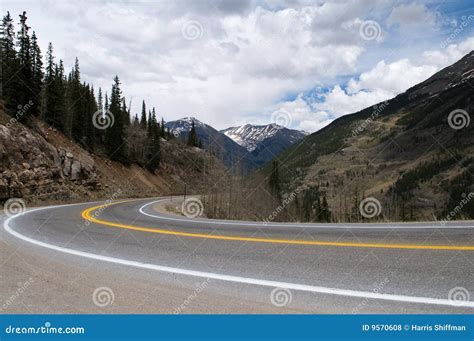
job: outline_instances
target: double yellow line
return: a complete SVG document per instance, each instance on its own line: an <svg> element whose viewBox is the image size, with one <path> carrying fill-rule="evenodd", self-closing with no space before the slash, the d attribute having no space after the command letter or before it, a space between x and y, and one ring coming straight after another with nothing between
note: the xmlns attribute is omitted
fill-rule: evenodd
<svg viewBox="0 0 474 341"><path fill-rule="evenodd" d="M91 215L93 211L105 208L109 206L125 202L125 201L96 206L84 210L81 215L86 220L90 222L102 225L138 231L186 237L212 239L218 240L233 241L268 243L276 244L299 245L325 246L342 247L369 248L394 249L409 249L432 250L467 251L474 251L474 246L432 245L400 244L357 243L349 242L335 242L319 241L297 240L263 238L259 238L239 236L228 236L194 233L183 232L143 227L112 222L99 219Z"/></svg>

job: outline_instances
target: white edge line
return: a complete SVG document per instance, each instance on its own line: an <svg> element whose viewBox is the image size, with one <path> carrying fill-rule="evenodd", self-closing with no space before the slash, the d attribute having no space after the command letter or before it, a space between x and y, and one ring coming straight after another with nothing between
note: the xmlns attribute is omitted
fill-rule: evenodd
<svg viewBox="0 0 474 341"><path fill-rule="evenodd" d="M438 305L457 307L474 307L474 301L453 301L446 299L442 299L378 293L323 287L283 282L278 281L266 280L199 271L157 265L101 255L67 248L39 241L23 235L11 229L10 222L18 216L12 216L5 220L3 225L6 232L24 241L46 248L60 252L91 259L139 268L163 272L218 280L239 283L256 285L270 287L279 287L301 291L342 296L375 299L392 301ZM42 208L34 209L21 214L22 215L37 211L53 208L62 207L60 206L51 206Z"/></svg>
<svg viewBox="0 0 474 341"><path fill-rule="evenodd" d="M437 226L430 226L422 225L418 226L415 224L408 226L378 225L374 226L370 224L360 226L351 224L347 225L329 224L314 225L305 223L297 224L286 224L284 223L270 224L262 222L250 222L228 221L200 218L202 219L196 219L176 218L167 216L157 215L145 212L144 208L156 203L169 200L166 198L164 199L156 200L145 204L139 208L139 212L144 215L154 218L166 220L194 223L200 223L222 225L252 226L264 228L281 227L293 227L316 228L323 228L354 229L440 229L465 228L467 229L474 228L474 225L457 225ZM438 223L434 222L432 223L435 225ZM409 224L408 222L403 224Z"/></svg>

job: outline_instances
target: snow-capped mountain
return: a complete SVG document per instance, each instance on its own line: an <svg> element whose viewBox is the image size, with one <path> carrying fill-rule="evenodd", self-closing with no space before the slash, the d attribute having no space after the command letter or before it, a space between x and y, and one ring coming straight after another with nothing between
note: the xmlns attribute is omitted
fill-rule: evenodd
<svg viewBox="0 0 474 341"><path fill-rule="evenodd" d="M304 137L306 133L296 130L289 129L275 124L256 126L248 124L240 127L233 127L219 131L193 117L186 117L178 120L168 122L164 125L177 137L186 140L193 122L195 126L197 136L201 141L204 149L208 150L221 159L227 167L236 170L246 172L257 168L273 158L291 145Z"/></svg>
<svg viewBox="0 0 474 341"><path fill-rule="evenodd" d="M266 125L254 125L248 124L241 126L228 128L220 131L240 145L244 147L249 151L255 151L262 142L270 138L277 137L288 144L288 146L301 139L306 135L304 132L296 130L289 129L274 123Z"/></svg>
<svg viewBox="0 0 474 341"><path fill-rule="evenodd" d="M209 151L222 160L226 167L231 168L237 172L246 172L255 168L252 155L247 150L219 131L193 117L186 117L178 120L165 123L165 126L178 138L185 140L187 140L188 134L192 126L193 121L195 126L197 137L201 141L203 148Z"/></svg>
<svg viewBox="0 0 474 341"><path fill-rule="evenodd" d="M220 131L250 152L257 167L272 159L277 155L307 135L304 132L287 128L274 123L266 125L254 125L248 124L241 126L228 128Z"/></svg>
<svg viewBox="0 0 474 341"><path fill-rule="evenodd" d="M195 127L205 129L205 124L193 117L185 117L175 121L171 121L166 123L165 126L170 129L171 132L177 137L178 137L183 134L187 134L191 128L192 124L193 120L194 121Z"/></svg>

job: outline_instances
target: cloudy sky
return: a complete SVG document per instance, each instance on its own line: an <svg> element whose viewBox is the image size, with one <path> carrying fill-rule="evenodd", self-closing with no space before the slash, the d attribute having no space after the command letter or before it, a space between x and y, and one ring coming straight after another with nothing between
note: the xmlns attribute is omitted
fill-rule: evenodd
<svg viewBox="0 0 474 341"><path fill-rule="evenodd" d="M111 80L117 73L123 84L122 88L128 102L132 97L132 112L139 112L142 99L168 121L191 115L219 129L247 123L262 124L276 121L294 128L316 131L336 118L392 97L459 59L474 48L474 5L468 1L399 1L377 0L330 1L282 0L106 1L10 1L2 1L3 15L8 9L16 20L23 9L27 11L30 25L37 33L44 54L49 40L54 44L56 57L64 59L66 67L70 67L78 56L83 80L110 92Z"/></svg>

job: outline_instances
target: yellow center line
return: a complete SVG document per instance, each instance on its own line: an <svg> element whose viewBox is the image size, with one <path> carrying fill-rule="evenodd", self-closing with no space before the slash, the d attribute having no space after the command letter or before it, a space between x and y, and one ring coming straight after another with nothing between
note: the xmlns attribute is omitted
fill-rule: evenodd
<svg viewBox="0 0 474 341"><path fill-rule="evenodd" d="M100 209L104 209L109 206L128 201L122 201L111 204L100 205L86 209L81 214L84 219L90 222L102 225L138 231L177 236L211 239L231 241L239 241L280 244L303 245L325 246L344 247L369 248L402 249L442 250L469 251L474 251L474 246L466 245L457 246L455 245L427 245L405 244L389 244L367 243L340 242L320 241L295 240L264 238L259 238L239 236L228 236L194 233L183 232L137 226L118 223L99 219L95 217L91 216L91 212Z"/></svg>

